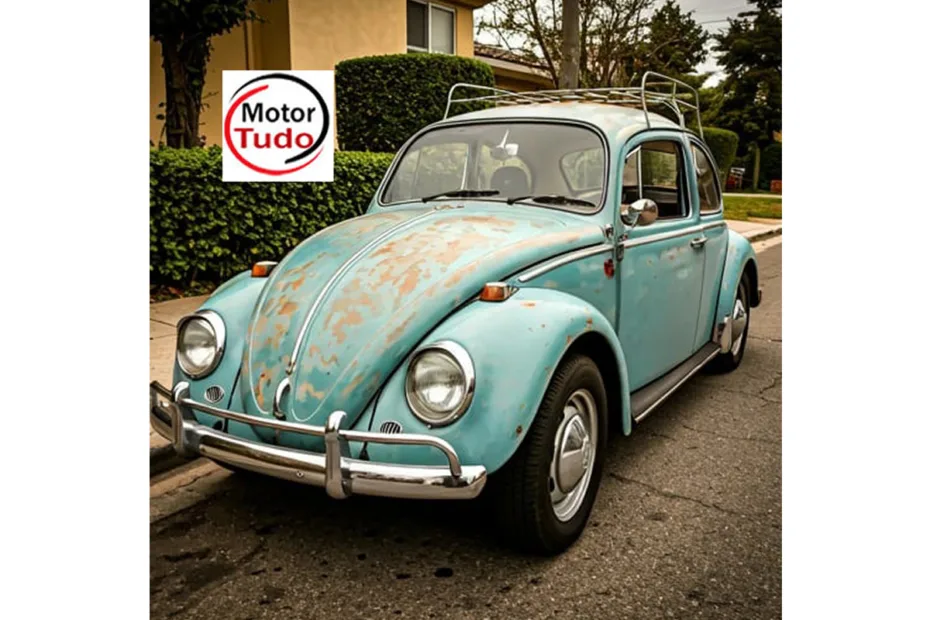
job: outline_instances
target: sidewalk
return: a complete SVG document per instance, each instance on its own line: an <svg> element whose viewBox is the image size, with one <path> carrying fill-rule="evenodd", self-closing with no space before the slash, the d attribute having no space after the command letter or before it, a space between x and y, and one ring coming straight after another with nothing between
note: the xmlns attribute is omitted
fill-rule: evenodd
<svg viewBox="0 0 930 620"><path fill-rule="evenodd" d="M207 299L207 295L150 304L150 381L158 381L164 385L171 386L175 350L176 326L181 317L195 311ZM171 451L168 441L150 428L150 454L151 458L165 450Z"/></svg>
<svg viewBox="0 0 930 620"><path fill-rule="evenodd" d="M775 219L753 218L748 221L741 221L727 220L727 224L730 229L744 236L751 242L764 238L781 234L782 226L781 220Z"/></svg>
<svg viewBox="0 0 930 620"><path fill-rule="evenodd" d="M181 317L198 309L209 296L205 295L150 304L150 381L158 381L164 385L171 386L175 349L176 326ZM780 220L768 220L754 217L752 221L727 221L729 228L743 235L750 241L781 234L782 225ZM174 452L167 441L150 428L150 461L170 457Z"/></svg>

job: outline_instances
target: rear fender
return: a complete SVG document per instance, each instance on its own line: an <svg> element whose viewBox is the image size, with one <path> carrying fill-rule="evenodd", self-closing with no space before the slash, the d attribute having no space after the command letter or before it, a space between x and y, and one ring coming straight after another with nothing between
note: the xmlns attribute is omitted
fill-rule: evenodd
<svg viewBox="0 0 930 620"><path fill-rule="evenodd" d="M750 307L758 306L760 299L758 292L758 278L755 252L747 239L741 235L730 230L726 258L717 305L715 325L720 325L726 317L732 313L738 291L740 280L745 271L749 276L750 282Z"/></svg>
<svg viewBox="0 0 930 620"><path fill-rule="evenodd" d="M603 378L609 389L617 386L620 415L624 433L630 434L631 422L625 362L620 344L610 323L598 310L577 297L555 290L530 288L520 290L507 301L498 303L473 301L445 320L424 339L420 346L444 340L451 340L463 346L469 353L475 365L476 381L474 400L462 418L448 426L431 429L412 414L406 402L404 384L409 356L388 381L378 399L371 428L377 432L386 420L400 422L405 433L425 433L445 439L455 448L463 464L482 464L492 473L506 463L517 449L531 426L553 373L566 354L594 340L600 340L600 349L612 351L615 363L602 366ZM438 451L418 446L399 446L369 444L367 451L371 460L429 465L445 465L445 459Z"/></svg>

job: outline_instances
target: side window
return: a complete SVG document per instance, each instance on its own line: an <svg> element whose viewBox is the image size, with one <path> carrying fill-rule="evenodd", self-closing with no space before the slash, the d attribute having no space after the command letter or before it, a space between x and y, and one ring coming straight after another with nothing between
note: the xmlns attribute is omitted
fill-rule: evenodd
<svg viewBox="0 0 930 620"><path fill-rule="evenodd" d="M414 175L412 186L417 188L418 195L427 195L462 188L468 152L468 145L464 143L450 143L425 146L421 148Z"/></svg>
<svg viewBox="0 0 930 620"><path fill-rule="evenodd" d="M560 159L559 166L571 191L576 194L601 189L604 175L604 163L603 156L605 151L600 147L590 149L580 150L566 154Z"/></svg>
<svg viewBox="0 0 930 620"><path fill-rule="evenodd" d="M384 196L387 202L394 202L408 200L415 194L419 196L439 193L462 188L469 147L466 143L445 143L447 144L428 145L407 154L397 168L388 193Z"/></svg>
<svg viewBox="0 0 930 620"><path fill-rule="evenodd" d="M710 159L702 149L692 144L692 151L695 163L700 204L700 214L713 213L718 211L722 208L719 180L714 172Z"/></svg>
<svg viewBox="0 0 930 620"><path fill-rule="evenodd" d="M626 159L623 172L623 204L629 204L640 198L649 198L657 204L659 212L659 219L674 219L686 216L688 211L684 189L686 185L683 181L683 158L681 148L677 142L669 141L645 142L632 154Z"/></svg>

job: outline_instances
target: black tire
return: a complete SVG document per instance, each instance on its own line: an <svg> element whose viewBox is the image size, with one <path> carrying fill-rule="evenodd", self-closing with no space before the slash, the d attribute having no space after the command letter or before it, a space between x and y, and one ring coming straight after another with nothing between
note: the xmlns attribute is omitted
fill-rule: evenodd
<svg viewBox="0 0 930 620"><path fill-rule="evenodd" d="M597 366L588 356L572 355L561 364L553 376L539 410L524 440L510 461L489 480L492 505L499 531L505 542L528 552L547 555L557 554L570 546L581 534L589 517L599 486L606 449L607 427L607 397L603 381ZM565 521L558 520L550 496L550 466L555 448L555 441L566 403L579 390L587 390L596 406L597 438L592 443L596 449L590 479L580 504L573 516Z"/></svg>
<svg viewBox="0 0 930 620"><path fill-rule="evenodd" d="M708 368L711 373L718 374L731 372L739 366L743 358L746 349L748 345L748 339L750 327L751 312L749 295L750 287L749 275L744 272L741 278L738 291L738 298L741 300L746 312L746 325L743 332L740 345L735 353L732 350L726 353L720 353L708 364Z"/></svg>

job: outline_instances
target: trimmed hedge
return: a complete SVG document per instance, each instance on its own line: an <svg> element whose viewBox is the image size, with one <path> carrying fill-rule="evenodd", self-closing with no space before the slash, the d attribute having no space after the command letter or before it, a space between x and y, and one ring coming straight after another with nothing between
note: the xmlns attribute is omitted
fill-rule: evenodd
<svg viewBox="0 0 930 620"><path fill-rule="evenodd" d="M214 146L206 149L151 149L150 155L150 283L186 286L194 281L220 282L249 267L258 260L277 260L306 237L325 227L364 213L393 157L389 154L336 151L333 183L223 183L222 178L221 148Z"/></svg>
<svg viewBox="0 0 930 620"><path fill-rule="evenodd" d="M768 190L772 180L782 180L782 154L781 143L774 142L763 148L760 157L760 188Z"/></svg>
<svg viewBox="0 0 930 620"><path fill-rule="evenodd" d="M431 123L442 119L446 107L448 91L454 83L465 82L494 87L493 70L486 63L470 58L441 54L407 53L401 54L355 58L337 63L335 70L337 105L337 129L340 148L357 151L396 152L402 144L418 130ZM458 114L487 106L479 102L472 104L455 104L449 114Z"/></svg>
<svg viewBox="0 0 930 620"><path fill-rule="evenodd" d="M711 127L705 127L703 130L704 141L710 149L718 168L721 177L721 184L725 186L727 176L732 165L735 159L739 143L739 136L734 132L723 129Z"/></svg>

